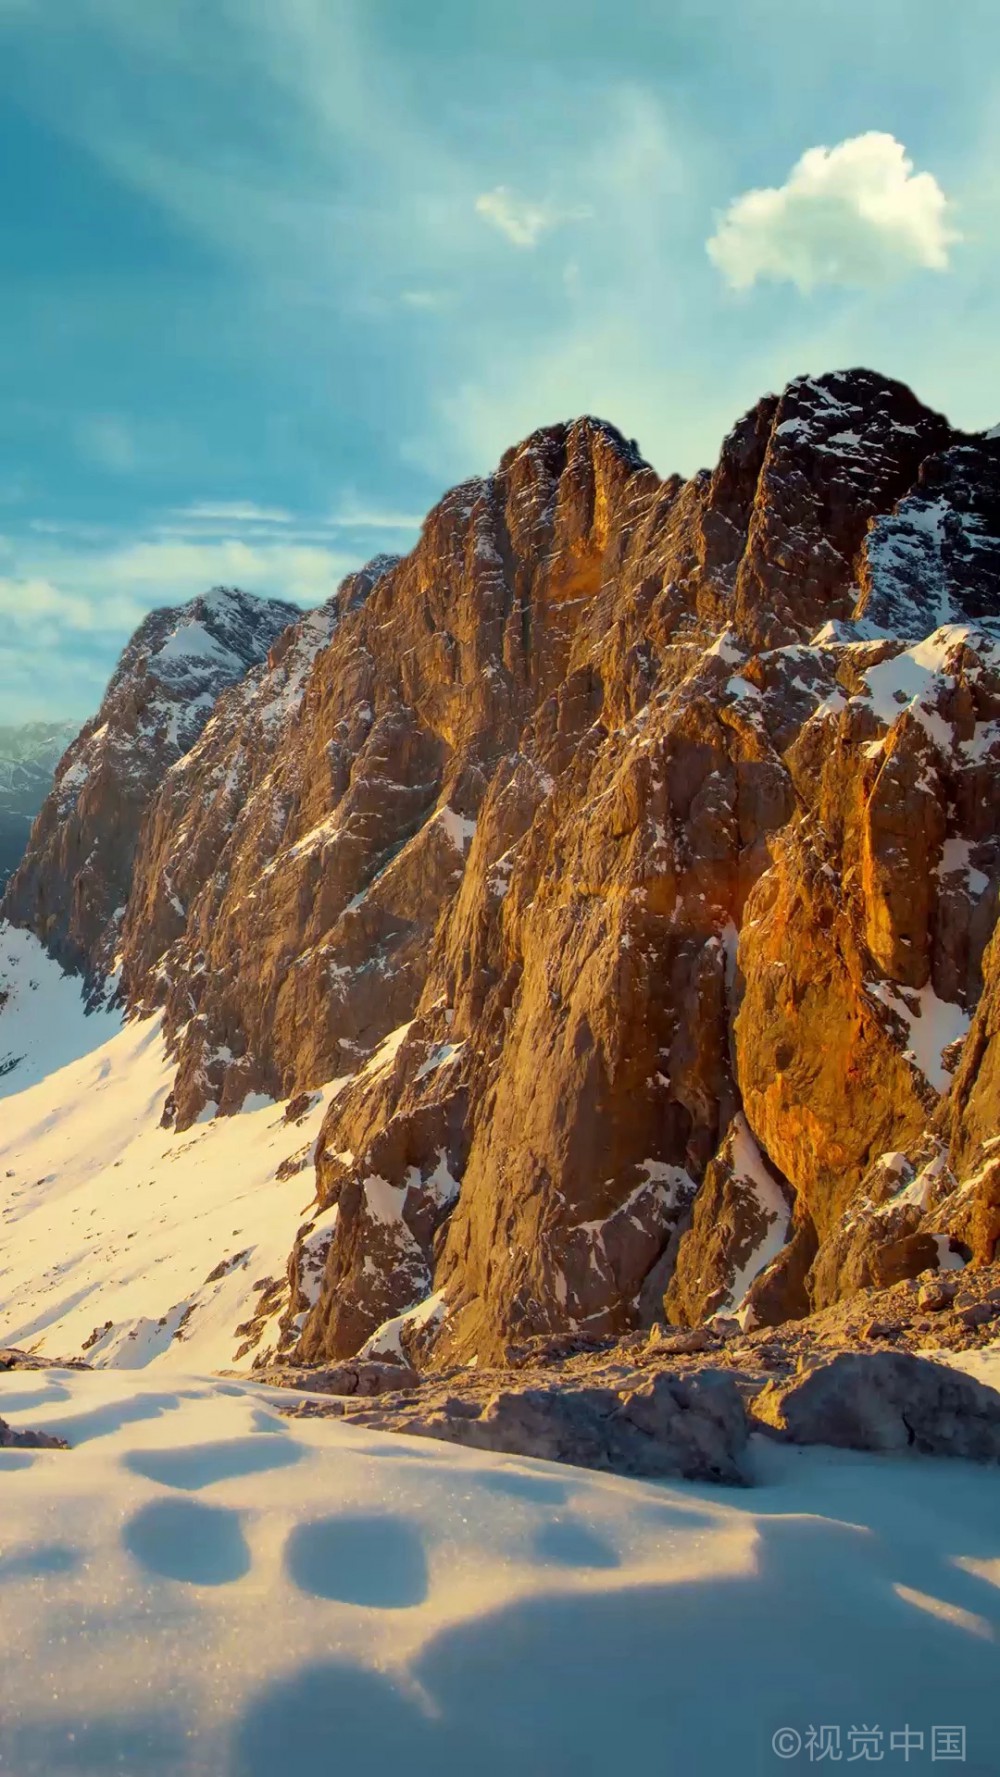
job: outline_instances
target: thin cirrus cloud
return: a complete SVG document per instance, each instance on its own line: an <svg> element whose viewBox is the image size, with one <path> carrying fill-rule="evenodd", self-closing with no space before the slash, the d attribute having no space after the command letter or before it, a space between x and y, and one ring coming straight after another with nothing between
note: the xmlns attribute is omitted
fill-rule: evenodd
<svg viewBox="0 0 1000 1777"><path fill-rule="evenodd" d="M533 249L547 231L566 222L587 219L592 213L588 207L559 209L520 197L504 184L476 197L475 211L517 247L523 249Z"/></svg>
<svg viewBox="0 0 1000 1777"><path fill-rule="evenodd" d="M325 522L330 529L335 531L370 532L419 533L423 523L423 517L390 509L358 506L345 508L329 515Z"/></svg>
<svg viewBox="0 0 1000 1777"><path fill-rule="evenodd" d="M177 509L177 516L198 523L249 523L269 525L285 525L293 522L293 514L285 509L271 506L263 506L247 501L201 502Z"/></svg>
<svg viewBox="0 0 1000 1777"><path fill-rule="evenodd" d="M258 528L295 526L296 537L304 534L302 522L286 508L258 504L250 501L235 500L220 502L198 502L175 509L174 516L184 524L192 524L198 533L224 527L235 527L237 532L245 526ZM312 525L310 534L315 537L326 531L379 532L387 531L403 533L419 531L423 520L416 515L369 505L348 503ZM173 534L184 536L182 527Z"/></svg>
<svg viewBox="0 0 1000 1777"><path fill-rule="evenodd" d="M707 252L732 289L745 290L762 279L790 282L806 293L823 284L861 287L881 284L915 269L947 270L950 247L961 238L948 221L948 199L932 173L916 170L903 144L886 132L870 131L835 145L810 147L796 163L782 186L747 191L731 203L707 244Z"/></svg>
<svg viewBox="0 0 1000 1777"><path fill-rule="evenodd" d="M253 592L285 596L308 607L320 603L334 592L345 574L361 565L361 553L277 541L256 545L236 539L200 542L184 538L151 540L139 538L111 548L84 550L58 545L32 555L15 551L6 576L0 577L0 616L27 632L41 619L56 621L66 633L116 636L123 641L148 610L158 605L177 604L215 584L238 584Z"/></svg>

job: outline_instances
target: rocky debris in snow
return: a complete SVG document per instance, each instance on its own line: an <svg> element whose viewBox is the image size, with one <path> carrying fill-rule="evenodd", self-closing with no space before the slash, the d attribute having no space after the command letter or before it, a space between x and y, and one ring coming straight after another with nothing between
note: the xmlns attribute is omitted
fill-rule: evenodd
<svg viewBox="0 0 1000 1777"><path fill-rule="evenodd" d="M505 1353L505 1364L512 1369L531 1368L607 1351L608 1337L580 1330L561 1334L537 1336L508 1346ZM654 1335L651 1328L650 1339Z"/></svg>
<svg viewBox="0 0 1000 1777"><path fill-rule="evenodd" d="M956 1317L963 1327L972 1329L988 1326L1000 1316L1000 1302L992 1301L980 1301L956 1309Z"/></svg>
<svg viewBox="0 0 1000 1777"><path fill-rule="evenodd" d="M821 1443L848 1448L886 1452L908 1450L984 1462L1000 1462L1000 1393L947 1366L907 1353L885 1351L869 1354L843 1352L788 1382L772 1382L753 1397L751 1411L760 1423L801 1444Z"/></svg>
<svg viewBox="0 0 1000 1777"><path fill-rule="evenodd" d="M7 1422L0 1418L0 1449L69 1449L67 1441L51 1435L26 1429L22 1430L13 1430Z"/></svg>
<svg viewBox="0 0 1000 1777"><path fill-rule="evenodd" d="M59 1368L86 1369L90 1367L85 1360L78 1358L54 1358L42 1356L36 1353L13 1347L0 1347L0 1372L17 1370L38 1371Z"/></svg>
<svg viewBox="0 0 1000 1777"><path fill-rule="evenodd" d="M934 1313L947 1309L953 1303L956 1287L954 1282L945 1277L941 1277L920 1287L916 1299L916 1306L923 1313L930 1312Z"/></svg>
<svg viewBox="0 0 1000 1777"><path fill-rule="evenodd" d="M401 1390L419 1383L419 1377L405 1362L369 1361L312 1367L284 1365L274 1371L265 1369L260 1372L263 1379L274 1386L323 1395L368 1397Z"/></svg>

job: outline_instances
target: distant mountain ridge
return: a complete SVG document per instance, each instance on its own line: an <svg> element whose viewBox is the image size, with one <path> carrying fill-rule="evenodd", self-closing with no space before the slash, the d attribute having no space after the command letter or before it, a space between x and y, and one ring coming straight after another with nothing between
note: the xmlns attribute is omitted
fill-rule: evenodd
<svg viewBox="0 0 1000 1777"><path fill-rule="evenodd" d="M20 862L26 848L32 823L48 795L59 759L78 733L78 723L37 721L20 725L0 725L0 892Z"/></svg>
<svg viewBox="0 0 1000 1777"><path fill-rule="evenodd" d="M238 589L218 587L180 607L155 610L144 619L124 651L96 716L84 726L60 761L55 785L43 808L29 852L7 886L3 907L11 922L35 930L50 951L65 967L106 976L112 971L119 923L129 894L136 843L145 810L171 768L196 741L221 692L266 658L269 647L299 612L297 607L279 600L256 598Z"/></svg>
<svg viewBox="0 0 1000 1777"><path fill-rule="evenodd" d="M541 429L434 507L410 556L376 560L309 616L230 592L148 621L129 645L100 712L67 755L2 911L138 1016L159 1009L177 1066L165 1116L179 1129L264 1095L307 1111L319 1086L332 1091L321 1134L299 1156L317 1191L283 1278L273 1277L239 1349L319 1361L393 1349L420 1363L498 1362L513 1342L564 1333L610 1338L666 1317L685 1326L723 1313L770 1325L964 1257L989 1263L1000 1237L1000 437L959 433L898 382L861 369L797 378L737 421L713 471L663 480L615 428L592 417Z"/></svg>

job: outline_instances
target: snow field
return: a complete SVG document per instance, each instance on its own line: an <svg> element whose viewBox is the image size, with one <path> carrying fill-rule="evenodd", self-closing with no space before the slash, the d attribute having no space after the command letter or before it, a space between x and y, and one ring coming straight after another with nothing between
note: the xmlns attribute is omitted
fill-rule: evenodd
<svg viewBox="0 0 1000 1777"><path fill-rule="evenodd" d="M0 1769L24 1777L123 1770L137 1777L293 1777L330 1771L366 1777L448 1777L473 1768L489 1777L603 1777L615 1770L721 1777L775 1771L771 1738L779 1727L838 1722L895 1728L961 1722L968 1730L967 1772L995 1774L995 1700L1000 1673L1000 1579L996 1527L997 1474L962 1464L783 1449L755 1439L759 1485L746 1491L646 1483L381 1434L332 1420L279 1418L279 1393L246 1382L101 1371L15 1372L0 1376L0 1413L12 1423L67 1435L71 1452L1 1452L0 1589L5 1637L0 1673Z"/></svg>

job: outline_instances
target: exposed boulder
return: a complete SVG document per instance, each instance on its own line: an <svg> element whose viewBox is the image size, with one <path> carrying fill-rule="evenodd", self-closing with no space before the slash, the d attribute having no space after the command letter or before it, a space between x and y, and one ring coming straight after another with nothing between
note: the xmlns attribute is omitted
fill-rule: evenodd
<svg viewBox="0 0 1000 1777"><path fill-rule="evenodd" d="M869 1354L845 1352L791 1380L769 1384L751 1401L754 1418L795 1442L885 1452L909 1450L991 1463L1000 1461L1000 1393L944 1365L903 1352L880 1351Z"/></svg>

